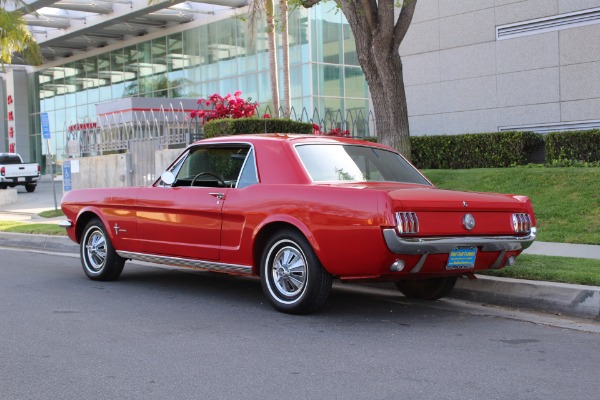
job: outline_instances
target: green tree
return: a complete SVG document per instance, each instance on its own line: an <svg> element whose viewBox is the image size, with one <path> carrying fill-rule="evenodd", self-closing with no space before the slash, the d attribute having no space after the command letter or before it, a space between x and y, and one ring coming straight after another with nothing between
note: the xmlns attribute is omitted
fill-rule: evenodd
<svg viewBox="0 0 600 400"><path fill-rule="evenodd" d="M2 67L2 71L5 71L5 65L11 63L15 53L20 53L28 64L35 65L40 65L42 61L41 51L33 36L28 29L23 17L23 10L27 5L21 0L0 0L0 63ZM9 7L15 11L8 11Z"/></svg>
<svg viewBox="0 0 600 400"><path fill-rule="evenodd" d="M407 157L411 157L407 106L399 46L404 39L410 25L418 0L333 0L342 11L352 30L356 44L357 55L368 85L373 103L377 134L379 142L395 148ZM299 4L308 8L324 0L290 0L290 4Z"/></svg>

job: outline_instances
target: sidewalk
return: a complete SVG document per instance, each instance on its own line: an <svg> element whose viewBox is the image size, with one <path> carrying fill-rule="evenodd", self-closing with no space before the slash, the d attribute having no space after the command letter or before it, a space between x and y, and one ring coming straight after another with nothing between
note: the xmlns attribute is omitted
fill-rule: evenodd
<svg viewBox="0 0 600 400"><path fill-rule="evenodd" d="M528 309L594 319L600 321L600 287L491 277L479 275L477 280L460 279L449 297L458 298L481 303ZM0 206L0 220L57 223L65 217L46 219L36 215L42 211L54 209L54 198L50 179L43 179L38 185L38 189L33 193L26 193L24 189L19 189L18 194L19 198L17 203ZM34 235L0 232L0 245L53 252L77 254L80 247L66 237L42 235ZM535 241L531 247L525 250L523 254L528 254L600 259L600 246L542 242ZM61 181L55 183L57 200L59 208L62 191Z"/></svg>

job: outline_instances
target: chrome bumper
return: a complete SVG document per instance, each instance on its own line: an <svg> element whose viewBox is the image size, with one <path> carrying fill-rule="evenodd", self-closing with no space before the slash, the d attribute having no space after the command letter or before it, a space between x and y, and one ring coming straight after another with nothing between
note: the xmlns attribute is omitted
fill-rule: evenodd
<svg viewBox="0 0 600 400"><path fill-rule="evenodd" d="M536 229L534 226L529 235L521 237L514 236L478 237L474 236L466 237L442 237L420 238L407 238L399 237L394 229L384 229L383 234L387 245L390 251L397 254L419 255L426 254L433 254L448 253L457 247L462 246L473 246L480 247L482 251L516 251L526 249L532 244L536 237Z"/></svg>
<svg viewBox="0 0 600 400"><path fill-rule="evenodd" d="M63 220L58 222L58 226L65 228L69 228L73 226L72 222L68 220Z"/></svg>

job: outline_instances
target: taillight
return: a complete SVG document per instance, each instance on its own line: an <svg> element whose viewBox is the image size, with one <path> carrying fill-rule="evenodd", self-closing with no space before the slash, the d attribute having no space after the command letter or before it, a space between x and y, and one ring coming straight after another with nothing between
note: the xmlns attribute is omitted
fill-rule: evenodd
<svg viewBox="0 0 600 400"><path fill-rule="evenodd" d="M37 166L38 175L40 175L41 171L41 168L39 164Z"/></svg>
<svg viewBox="0 0 600 400"><path fill-rule="evenodd" d="M419 223L417 215L415 212L397 212L396 214L397 230L399 234L415 234L419 232Z"/></svg>
<svg viewBox="0 0 600 400"><path fill-rule="evenodd" d="M5 176L5 167L1 167L0 170L0 174L3 176Z"/></svg>
<svg viewBox="0 0 600 400"><path fill-rule="evenodd" d="M531 233L531 219L529 214L522 213L512 214L512 221L513 229L515 233Z"/></svg>

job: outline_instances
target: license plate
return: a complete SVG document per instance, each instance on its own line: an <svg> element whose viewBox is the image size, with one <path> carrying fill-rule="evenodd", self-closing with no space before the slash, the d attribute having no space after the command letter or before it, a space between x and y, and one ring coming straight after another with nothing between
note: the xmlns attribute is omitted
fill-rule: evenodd
<svg viewBox="0 0 600 400"><path fill-rule="evenodd" d="M23 177L19 177L18 180L18 182L24 182L25 180L25 178Z"/></svg>
<svg viewBox="0 0 600 400"><path fill-rule="evenodd" d="M474 267L476 258L477 248L475 247L461 247L455 249L450 252L448 261L446 269L450 270L459 269L469 269Z"/></svg>

